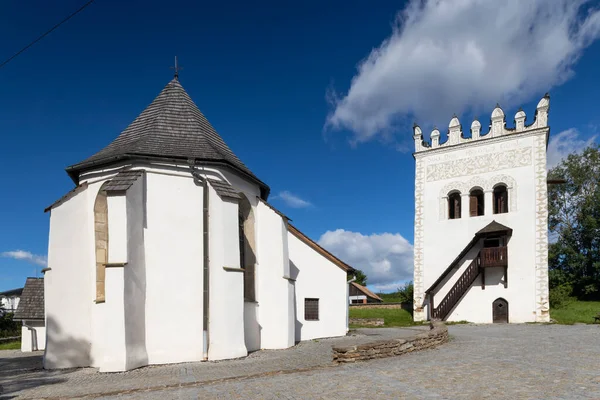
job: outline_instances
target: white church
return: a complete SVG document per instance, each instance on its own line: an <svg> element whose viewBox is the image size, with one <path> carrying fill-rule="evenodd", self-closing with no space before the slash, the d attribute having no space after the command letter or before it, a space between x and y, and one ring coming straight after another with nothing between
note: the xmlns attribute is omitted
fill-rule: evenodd
<svg viewBox="0 0 600 400"><path fill-rule="evenodd" d="M347 273L353 269L326 251L290 224L288 218L267 203L270 188L251 172L230 149L183 89L176 75L145 110L109 145L84 161L66 168L76 187L45 210L50 212L48 263L44 279L46 326L45 368L96 367L103 371L123 371L146 365L237 358L259 349L285 349L302 340L346 335L347 331Z"/></svg>
<svg viewBox="0 0 600 400"><path fill-rule="evenodd" d="M504 113L498 105L492 112L489 132L483 133L480 121L472 122L470 138L465 136L457 117L451 119L446 142L440 143L440 131L435 128L431 134L431 143L424 141L421 129L415 125L414 132L416 170L415 187L414 292L414 320L421 321L432 319L481 323L504 322L516 323L549 321L548 247L547 223L548 217L546 155L549 133L548 119L549 99L547 95L539 101L532 123L526 124L526 113L519 109L514 118L514 127L507 127Z"/></svg>

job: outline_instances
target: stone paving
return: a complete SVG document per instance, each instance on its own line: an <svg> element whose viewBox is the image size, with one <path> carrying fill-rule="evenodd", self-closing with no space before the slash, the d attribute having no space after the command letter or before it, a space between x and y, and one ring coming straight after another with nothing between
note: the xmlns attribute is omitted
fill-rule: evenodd
<svg viewBox="0 0 600 400"><path fill-rule="evenodd" d="M7 397L74 396L82 392L75 386L84 385L84 391L92 388L106 395L92 396L106 399L231 399L437 399L600 399L600 325L569 325L464 325L450 326L451 342L438 348L412 353L398 357L332 367L320 352L326 352L330 346L353 338L333 339L303 343L293 349L255 353L246 359L214 363L199 363L145 368L121 374L98 374L92 369L76 370L76 377L52 377L66 381L54 384L43 383L37 388L21 388L0 371L0 384L4 386ZM107 393L120 387L128 375L137 377L139 389L112 395ZM263 364L286 366L282 359L300 363L287 366L305 370L288 369L281 373L268 372ZM203 378L218 370L222 380L193 382L199 377ZM177 387L158 387L178 380ZM51 372L36 371L30 373L45 376ZM234 378L233 370L247 373ZM19 380L23 375L13 376L12 380ZM2 360L0 366L2 372L6 363ZM56 392L51 387L62 388Z"/></svg>
<svg viewBox="0 0 600 400"><path fill-rule="evenodd" d="M345 346L414 335L428 329L427 327L414 327L412 328L367 328L357 330L353 335L340 338L321 339L299 343L291 349L259 351L241 359L211 362L185 363L145 367L122 373L99 373L93 368L83 368L47 371L42 369L42 352L30 353L22 353L18 351L0 351L0 399L18 396L18 398L63 398L121 392L149 388L211 382L227 379L293 371L333 365L331 346Z"/></svg>

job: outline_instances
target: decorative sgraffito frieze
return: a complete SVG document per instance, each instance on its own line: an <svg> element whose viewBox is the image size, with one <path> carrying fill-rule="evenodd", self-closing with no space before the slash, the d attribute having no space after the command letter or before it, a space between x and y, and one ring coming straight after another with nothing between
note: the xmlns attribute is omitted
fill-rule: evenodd
<svg viewBox="0 0 600 400"><path fill-rule="evenodd" d="M429 182L476 174L480 174L490 172L506 169L521 167L531 165L532 161L532 153L530 148L519 148L516 149L473 157L454 160L436 164L428 165L427 170L426 178Z"/></svg>
<svg viewBox="0 0 600 400"><path fill-rule="evenodd" d="M535 175L536 197L536 228L535 251L536 256L535 263L536 289L536 322L549 322L550 318L549 311L549 292L548 269L548 213L547 182L546 159L546 139L545 135L540 135L535 138L535 163L534 167Z"/></svg>
<svg viewBox="0 0 600 400"><path fill-rule="evenodd" d="M414 251L414 310L413 317L415 321L423 321L427 319L423 308L424 296L424 283L423 279L424 257L424 200L424 196L425 172L423 160L416 160L416 167L415 192L415 206Z"/></svg>

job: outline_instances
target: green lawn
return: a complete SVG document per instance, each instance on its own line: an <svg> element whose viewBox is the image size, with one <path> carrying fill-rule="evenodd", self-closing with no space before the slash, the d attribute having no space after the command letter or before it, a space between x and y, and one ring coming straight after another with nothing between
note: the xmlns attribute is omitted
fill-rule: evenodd
<svg viewBox="0 0 600 400"><path fill-rule="evenodd" d="M385 323L385 327L412 326L421 324L414 322L411 314L406 310L400 308L396 309L364 308L360 309L352 308L351 306L349 314L350 318L383 318ZM351 325L350 328L355 328L356 326Z"/></svg>
<svg viewBox="0 0 600 400"><path fill-rule="evenodd" d="M593 302L575 301L562 308L556 309L551 309L550 314L552 319L561 324L588 323L594 323L593 317L600 313L600 302ZM385 323L385 327L391 327L412 326L422 324L413 322L412 316L409 312L403 309L389 309L367 308L358 309L350 307L350 318L383 318ZM350 328L355 328L359 326L351 325Z"/></svg>
<svg viewBox="0 0 600 400"><path fill-rule="evenodd" d="M19 341L12 341L10 342L0 342L0 350L19 350L21 347L21 342Z"/></svg>
<svg viewBox="0 0 600 400"><path fill-rule="evenodd" d="M594 323L594 318L600 311L600 302L584 301L575 301L562 308L549 310L551 318L561 324L588 323Z"/></svg>

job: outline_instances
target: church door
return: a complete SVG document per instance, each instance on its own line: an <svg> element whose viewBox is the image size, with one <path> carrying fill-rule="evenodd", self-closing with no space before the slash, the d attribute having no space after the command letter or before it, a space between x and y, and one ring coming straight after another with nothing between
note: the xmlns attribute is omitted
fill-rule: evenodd
<svg viewBox="0 0 600 400"><path fill-rule="evenodd" d="M508 302L501 297L493 302L493 323L508 323Z"/></svg>

